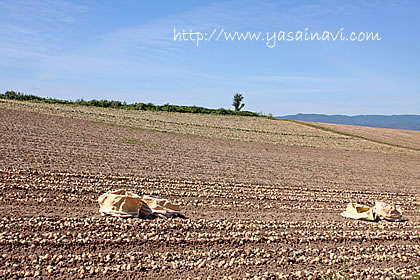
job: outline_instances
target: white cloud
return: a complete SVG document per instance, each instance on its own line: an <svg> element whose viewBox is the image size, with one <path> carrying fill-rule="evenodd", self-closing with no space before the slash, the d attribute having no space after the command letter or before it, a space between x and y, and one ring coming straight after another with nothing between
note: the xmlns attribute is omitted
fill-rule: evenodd
<svg viewBox="0 0 420 280"><path fill-rule="evenodd" d="M33 0L5 0L0 3L0 59L14 63L47 55L56 55L66 49L66 42L70 41L76 37L78 33L77 29L79 18L88 11L87 7L73 4L70 2L62 0L43 0L39 1Z"/></svg>

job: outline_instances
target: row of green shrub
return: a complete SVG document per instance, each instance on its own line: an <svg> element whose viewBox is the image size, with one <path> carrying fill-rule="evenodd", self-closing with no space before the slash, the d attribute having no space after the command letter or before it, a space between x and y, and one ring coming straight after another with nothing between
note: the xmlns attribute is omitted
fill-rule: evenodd
<svg viewBox="0 0 420 280"><path fill-rule="evenodd" d="M6 91L4 94L0 93L0 99L6 99L26 101L39 102L54 104L73 104L87 106L101 107L106 108L123 109L132 110L155 111L177 112L188 113L213 114L224 115L256 116L260 115L256 113L247 111L236 111L222 108L218 109L212 109L195 106L185 106L165 104L163 105L155 105L152 103L139 103L127 104L127 102L103 100L86 100L80 99L73 101L50 98L46 98L14 91Z"/></svg>

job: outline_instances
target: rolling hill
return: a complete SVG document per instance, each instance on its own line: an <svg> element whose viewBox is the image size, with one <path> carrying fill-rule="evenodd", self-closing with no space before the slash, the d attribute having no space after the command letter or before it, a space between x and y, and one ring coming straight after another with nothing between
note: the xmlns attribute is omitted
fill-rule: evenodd
<svg viewBox="0 0 420 280"><path fill-rule="evenodd" d="M0 275L7 279L21 278L66 279L82 278L109 279L131 278L160 279L172 274L176 279L193 279L204 275L211 279L222 279L226 275L232 275L232 279L333 279L336 270L345 267L349 279L407 279L419 271L420 201L419 165L420 161L420 131L376 128L280 120L270 118L105 108L72 104L53 104L2 99L0 103L0 237ZM171 200L181 207L186 219L156 219L101 217L97 198L103 193L122 188L143 195L150 195ZM339 215L351 201L371 205L376 200L386 201L400 206L406 221L400 223L353 221Z"/></svg>

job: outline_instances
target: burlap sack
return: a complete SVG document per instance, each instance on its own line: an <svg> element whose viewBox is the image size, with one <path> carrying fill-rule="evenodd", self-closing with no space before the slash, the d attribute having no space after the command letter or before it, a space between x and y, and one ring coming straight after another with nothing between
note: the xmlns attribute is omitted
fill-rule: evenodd
<svg viewBox="0 0 420 280"><path fill-rule="evenodd" d="M402 212L399 208L394 205L387 203L379 201L375 201L375 206L374 204L373 210L376 214L379 219L384 219L390 221L402 221Z"/></svg>
<svg viewBox="0 0 420 280"><path fill-rule="evenodd" d="M346 211L342 212L341 216L354 219L361 220L373 221L376 220L376 216L373 210L373 208L365 205L353 203L349 203L347 206Z"/></svg>
<svg viewBox="0 0 420 280"><path fill-rule="evenodd" d="M139 217L139 204L141 203L141 199L138 195L123 189L119 189L121 190L112 191L101 195L98 200L100 206L100 210L99 210L102 215L108 215L120 217Z"/></svg>

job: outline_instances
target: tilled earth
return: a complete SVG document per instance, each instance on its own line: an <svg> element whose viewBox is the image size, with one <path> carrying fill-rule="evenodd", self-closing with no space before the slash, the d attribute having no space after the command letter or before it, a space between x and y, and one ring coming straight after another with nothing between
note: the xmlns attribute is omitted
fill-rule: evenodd
<svg viewBox="0 0 420 280"><path fill-rule="evenodd" d="M336 147L308 147L216 138L193 134L166 133L150 130L97 123L61 116L47 115L25 111L0 109L0 275L4 278L121 278L158 279L170 277L174 279L203 278L264 279L323 279L344 276L356 279L410 279L412 274L420 272L420 152L381 151L383 144L366 152ZM101 193L124 187L139 194L148 194L169 199L181 205L187 219L163 220L120 219L100 216L96 200ZM339 216L349 202L373 203L376 199L399 204L407 220L401 223L352 221Z"/></svg>
<svg viewBox="0 0 420 280"><path fill-rule="evenodd" d="M420 150L420 131L399 129L387 129L371 127L359 126L346 125L325 123L309 122L309 124L314 124L325 128L330 129L363 137L373 140L381 142L385 142L393 145L405 147L413 149Z"/></svg>

